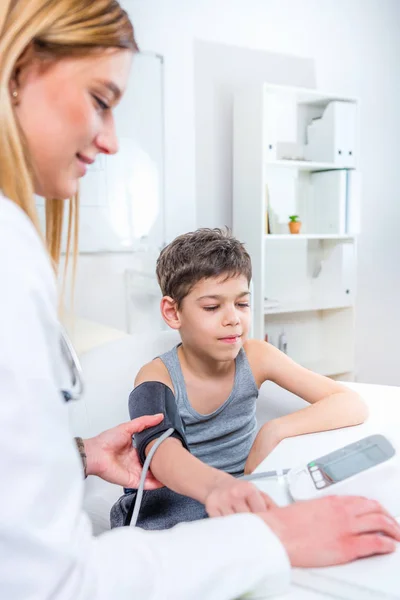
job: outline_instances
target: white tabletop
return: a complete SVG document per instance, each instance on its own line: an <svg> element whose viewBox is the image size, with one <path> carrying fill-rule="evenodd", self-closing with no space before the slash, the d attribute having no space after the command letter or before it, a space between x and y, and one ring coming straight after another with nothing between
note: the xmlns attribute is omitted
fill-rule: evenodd
<svg viewBox="0 0 400 600"><path fill-rule="evenodd" d="M338 430L300 436L282 441L277 447L256 469L254 473L294 467L311 460L368 435L375 433L386 433L400 445L400 388L394 387L352 383L347 385L356 390L365 400L369 407L370 415L366 423L356 427L351 427ZM326 600L326 594L305 589L292 584L291 590L284 597L280 596L286 600ZM259 484L260 487L272 495L279 505L287 504L288 498L284 487L277 491L276 481L269 484ZM391 560L390 557L375 557L367 561L380 561ZM357 565L344 567L347 571L352 568L358 571L361 563ZM296 580L296 571L293 576ZM367 597L362 595L356 597ZM298 575L302 575L301 570ZM335 567L339 569L343 567Z"/></svg>

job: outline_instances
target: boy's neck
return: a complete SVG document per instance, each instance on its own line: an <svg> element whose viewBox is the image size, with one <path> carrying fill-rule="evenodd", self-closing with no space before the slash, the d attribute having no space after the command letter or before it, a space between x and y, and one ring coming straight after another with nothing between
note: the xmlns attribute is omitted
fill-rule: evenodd
<svg viewBox="0 0 400 600"><path fill-rule="evenodd" d="M222 377L231 373L235 366L235 361L234 359L226 361L217 361L211 357L199 353L186 346L182 343L178 348L178 357L182 366L193 375L199 378Z"/></svg>

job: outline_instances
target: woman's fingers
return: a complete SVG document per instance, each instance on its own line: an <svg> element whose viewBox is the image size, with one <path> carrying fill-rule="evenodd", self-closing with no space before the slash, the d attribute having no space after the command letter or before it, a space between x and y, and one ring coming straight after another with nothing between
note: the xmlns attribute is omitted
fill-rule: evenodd
<svg viewBox="0 0 400 600"><path fill-rule="evenodd" d="M135 433L138 433L148 428L153 427L157 425L164 419L164 415L160 412L159 414L142 416L132 420L124 424L125 429L132 435Z"/></svg>
<svg viewBox="0 0 400 600"><path fill-rule="evenodd" d="M393 517L387 515L382 513L372 513L355 518L354 525L355 529L354 533L380 533L390 537L399 542L400 542L400 526Z"/></svg>
<svg viewBox="0 0 400 600"><path fill-rule="evenodd" d="M356 536L349 542L348 542L351 547L351 555L349 556L349 560L354 560L358 558L362 558L379 554L386 554L394 552L396 545L395 541L389 537L376 533L372 533Z"/></svg>
<svg viewBox="0 0 400 600"><path fill-rule="evenodd" d="M390 514L382 506L378 501L369 499L361 496L342 496L341 499L342 504L349 510L349 512L355 516L359 516L372 513L377 513L384 514L390 517Z"/></svg>
<svg viewBox="0 0 400 600"><path fill-rule="evenodd" d="M147 490L151 490L158 489L162 487L164 487L162 483L157 480L150 471L149 471L146 477L145 482L144 489Z"/></svg>

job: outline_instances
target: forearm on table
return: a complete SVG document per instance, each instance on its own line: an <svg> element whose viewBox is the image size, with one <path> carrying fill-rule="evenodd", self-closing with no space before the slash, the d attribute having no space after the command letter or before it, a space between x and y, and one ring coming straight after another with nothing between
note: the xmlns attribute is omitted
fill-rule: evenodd
<svg viewBox="0 0 400 600"><path fill-rule="evenodd" d="M153 474L162 484L176 492L190 497L204 503L211 490L219 483L231 477L231 475L207 465L192 455L184 448L179 440L173 438L169 438L162 443L160 447L156 450L151 463L151 470ZM155 441L155 440L146 447L146 456L155 442Z"/></svg>
<svg viewBox="0 0 400 600"><path fill-rule="evenodd" d="M285 416L275 419L266 425L273 429L275 433L275 437L280 441L286 438L303 434L335 429L343 427L358 425L364 422L368 415L368 410L363 400L355 392L339 392L326 397L310 405L305 408Z"/></svg>
<svg viewBox="0 0 400 600"><path fill-rule="evenodd" d="M296 412L275 419L268 422L261 428L256 437L246 462L245 473L251 473L260 463L283 439L304 434L330 430L359 424L365 421L368 415L368 411L366 405L358 395L352 392L340 392L329 396Z"/></svg>

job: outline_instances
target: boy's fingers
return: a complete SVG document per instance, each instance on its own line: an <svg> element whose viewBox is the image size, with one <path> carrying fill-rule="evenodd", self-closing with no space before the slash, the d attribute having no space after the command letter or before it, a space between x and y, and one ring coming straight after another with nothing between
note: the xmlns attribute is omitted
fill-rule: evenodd
<svg viewBox="0 0 400 600"><path fill-rule="evenodd" d="M266 508L266 505L265 500L262 493L261 493L257 490L256 492L249 495L247 499L247 502L249 506L251 512L256 513L265 512Z"/></svg>
<svg viewBox="0 0 400 600"><path fill-rule="evenodd" d="M224 516L232 515L236 513L235 509L234 508L230 506L226 506L221 509L220 510L221 515Z"/></svg>
<svg viewBox="0 0 400 600"><path fill-rule="evenodd" d="M232 507L235 513L248 513L252 512L251 508L248 503L243 499L242 501L236 502L235 503L233 507Z"/></svg>
<svg viewBox="0 0 400 600"><path fill-rule="evenodd" d="M273 508L277 508L278 505L275 502L269 495L263 492L261 492L262 495L264 499L265 505L266 508L269 509Z"/></svg>

